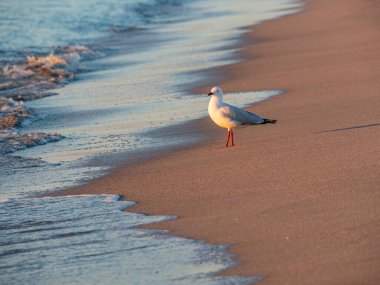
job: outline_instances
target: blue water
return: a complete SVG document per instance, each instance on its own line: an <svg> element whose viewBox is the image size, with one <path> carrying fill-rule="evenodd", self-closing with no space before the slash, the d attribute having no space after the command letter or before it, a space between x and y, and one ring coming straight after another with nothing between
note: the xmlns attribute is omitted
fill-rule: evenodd
<svg viewBox="0 0 380 285"><path fill-rule="evenodd" d="M208 69L237 62L237 40L245 31L243 27L292 13L300 8L291 0L190 1L171 0L87 1L75 1L19 0L21 1L0 1L0 147L0 283L11 284L49 284L108 284L111 279L116 285L131 277L131 284L167 284L174 281L181 284L244 284L254 279L214 277L214 273L233 265L233 258L222 248L200 242L164 236L157 232L130 229L136 225L160 221L168 218L137 215L121 211L130 202L121 202L110 196L98 196L55 198L32 198L54 190L67 188L106 173L114 166L116 156L118 161L129 162L133 154L154 151L196 141L202 138L152 136L150 132L207 116L208 96L189 92L194 87L201 84L222 85L217 77L204 77ZM227 94L226 100L242 107L280 94L277 89Z"/></svg>
<svg viewBox="0 0 380 285"><path fill-rule="evenodd" d="M39 54L49 50L53 47L83 44L90 44L94 46L106 46L98 39L111 36L120 33L124 33L135 30L149 29L153 25L161 22L187 19L187 10L191 8L190 1L170 0L143 1L139 0L130 0L126 1L118 0L98 1L100 0L77 1L73 0L59 1L35 0L20 0L16 1L1 1L0 6L1 27L0 32L1 41L0 46L1 53L19 53L19 59L23 59L22 54L30 50Z"/></svg>

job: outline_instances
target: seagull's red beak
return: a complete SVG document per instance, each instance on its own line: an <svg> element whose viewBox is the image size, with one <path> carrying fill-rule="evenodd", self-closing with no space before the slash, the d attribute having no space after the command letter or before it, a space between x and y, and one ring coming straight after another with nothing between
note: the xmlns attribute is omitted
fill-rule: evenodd
<svg viewBox="0 0 380 285"><path fill-rule="evenodd" d="M209 95L207 96L213 95L213 93L211 92L207 94Z"/></svg>

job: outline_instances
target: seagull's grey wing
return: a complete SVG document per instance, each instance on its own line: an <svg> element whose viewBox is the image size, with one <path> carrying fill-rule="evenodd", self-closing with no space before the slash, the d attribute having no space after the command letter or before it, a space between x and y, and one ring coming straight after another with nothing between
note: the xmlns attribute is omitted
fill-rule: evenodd
<svg viewBox="0 0 380 285"><path fill-rule="evenodd" d="M264 122L264 119L257 115L240 108L224 103L224 106L221 108L224 116L234 121L238 122L242 125L253 124L260 124Z"/></svg>

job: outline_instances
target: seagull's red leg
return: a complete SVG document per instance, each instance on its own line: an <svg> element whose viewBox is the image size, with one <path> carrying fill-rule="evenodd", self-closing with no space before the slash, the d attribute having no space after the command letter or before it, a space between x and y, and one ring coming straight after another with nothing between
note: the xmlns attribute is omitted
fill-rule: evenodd
<svg viewBox="0 0 380 285"><path fill-rule="evenodd" d="M232 142L232 146L235 146L234 141L234 136L232 128L231 130L231 134Z"/></svg>
<svg viewBox="0 0 380 285"><path fill-rule="evenodd" d="M232 131L228 130L227 139L226 143L226 147L228 147L230 137L231 133L230 132Z"/></svg>

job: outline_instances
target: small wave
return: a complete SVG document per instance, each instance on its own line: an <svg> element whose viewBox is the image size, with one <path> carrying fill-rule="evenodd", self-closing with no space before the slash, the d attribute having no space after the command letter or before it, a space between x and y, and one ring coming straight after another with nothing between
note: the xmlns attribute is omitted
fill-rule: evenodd
<svg viewBox="0 0 380 285"><path fill-rule="evenodd" d="M0 129L8 128L17 126L21 124L23 120L30 116L27 109L23 101L15 102L13 99L9 99L0 97Z"/></svg>
<svg viewBox="0 0 380 285"><path fill-rule="evenodd" d="M27 57L27 61L29 65L46 65L50 66L59 65L66 65L67 63L63 57L61 56L55 55L52 53L48 56L43 56L39 57L33 56L29 56Z"/></svg>
<svg viewBox="0 0 380 285"><path fill-rule="evenodd" d="M76 195L72 195L56 196L50 197L52 196L45 196L38 199L52 200L67 199L80 197L85 198L100 198L103 202L107 202L111 203L112 202L116 202L120 200L121 198L121 196L119 195L103 194L80 194ZM135 205L135 202L125 201L123 201L123 204L127 204L126 208L127 207Z"/></svg>
<svg viewBox="0 0 380 285"><path fill-rule="evenodd" d="M0 155L3 155L34 146L57 141L63 139L62 135L55 133L48 134L40 132L21 134L14 128L23 125L32 123L29 119L32 117L28 109L23 101L16 102L11 98L6 98L0 97Z"/></svg>
<svg viewBox="0 0 380 285"><path fill-rule="evenodd" d="M100 54L82 45L73 45L75 46L56 47L49 55L27 55L25 60L12 64L7 64L0 68L0 96L21 100L31 100L43 97L43 92L47 90L63 86L74 79L76 74L80 69L79 63L83 57L99 56Z"/></svg>
<svg viewBox="0 0 380 285"><path fill-rule="evenodd" d="M9 129L0 130L0 155L3 155L15 152L16 151L24 149L38 145L42 145L51 142L55 142L60 140L64 137L62 135L55 133L38 133L40 132L32 133L21 134L15 130Z"/></svg>
<svg viewBox="0 0 380 285"><path fill-rule="evenodd" d="M214 276L220 271L234 265L233 257L227 252L225 245L214 245L203 242L176 237L162 235L163 231L135 229L139 226L170 220L168 216L150 216L122 211L129 206L129 202L115 200L119 196L111 195L89 195L85 196L74 196L43 198L10 199L0 204L0 214L2 218L0 230L1 239L0 254L0 284L158 284L252 284L258 277Z"/></svg>

